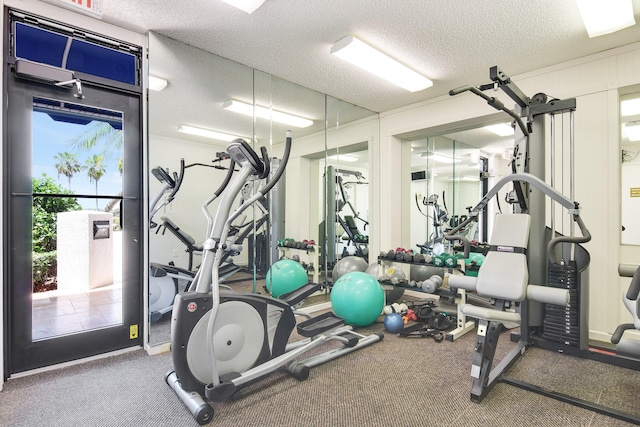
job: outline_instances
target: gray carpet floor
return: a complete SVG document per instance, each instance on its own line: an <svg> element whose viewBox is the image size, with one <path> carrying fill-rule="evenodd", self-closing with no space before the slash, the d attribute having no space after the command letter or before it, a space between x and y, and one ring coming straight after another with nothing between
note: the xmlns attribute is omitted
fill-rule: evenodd
<svg viewBox="0 0 640 427"><path fill-rule="evenodd" d="M501 383L479 404L470 401L470 369L475 333L471 332L455 341L438 343L428 338L403 338L387 333L382 341L313 369L308 380L300 382L284 373L278 372L240 391L228 402L214 404L215 414L211 425L220 426L517 426L623 426L627 423L566 404ZM164 375L172 366L170 354L151 356L139 349L129 353L58 370L9 380L0 394L0 425L9 426L198 426L191 415L164 381ZM530 347L509 372L510 376L581 398L639 415L640 373L622 368ZM506 331L500 339L496 360L502 358L513 346ZM382 323L359 329L362 333L383 332Z"/></svg>

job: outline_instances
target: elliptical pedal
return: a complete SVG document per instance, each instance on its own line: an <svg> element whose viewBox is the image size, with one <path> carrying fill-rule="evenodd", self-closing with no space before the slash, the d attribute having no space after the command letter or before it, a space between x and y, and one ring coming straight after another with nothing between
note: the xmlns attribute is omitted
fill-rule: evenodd
<svg viewBox="0 0 640 427"><path fill-rule="evenodd" d="M285 302L292 307L293 307L305 300L309 296L321 289L322 285L315 283L308 283L293 291L280 295L279 298Z"/></svg>
<svg viewBox="0 0 640 427"><path fill-rule="evenodd" d="M312 337L344 325L344 319L336 315L332 312L328 312L305 321L297 325L297 331L301 336L308 337Z"/></svg>

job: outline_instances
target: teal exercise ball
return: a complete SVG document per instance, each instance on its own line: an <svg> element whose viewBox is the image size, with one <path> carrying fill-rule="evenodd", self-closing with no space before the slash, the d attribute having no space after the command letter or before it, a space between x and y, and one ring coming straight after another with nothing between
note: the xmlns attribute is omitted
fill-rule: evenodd
<svg viewBox="0 0 640 427"><path fill-rule="evenodd" d="M280 260L273 264L267 273L266 278L266 288L272 296L277 298L284 294L294 291L308 283L308 276L306 270L300 263L293 260L285 260Z"/></svg>
<svg viewBox="0 0 640 427"><path fill-rule="evenodd" d="M384 290L377 280L370 275L364 272L351 272L343 275L335 282L331 290L330 299L334 313L343 318L346 324L357 326L366 326L372 324L380 315L384 307L385 297Z"/></svg>

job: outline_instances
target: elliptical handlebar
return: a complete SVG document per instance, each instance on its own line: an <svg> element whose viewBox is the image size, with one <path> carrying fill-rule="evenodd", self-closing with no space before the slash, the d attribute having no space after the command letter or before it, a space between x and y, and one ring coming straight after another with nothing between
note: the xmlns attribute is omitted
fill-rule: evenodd
<svg viewBox="0 0 640 427"><path fill-rule="evenodd" d="M289 157L291 149L292 141L291 135L291 131L287 130L286 133L285 146L285 150L278 169L274 175L271 179L260 191L261 194L264 195L274 186L281 177L286 167Z"/></svg>
<svg viewBox="0 0 640 427"><path fill-rule="evenodd" d="M165 206L172 202L181 185L184 174L184 159L181 159L180 175L174 172L173 177L164 169L160 167L153 168L151 171L152 175L162 184L162 187L149 204L149 216L150 228L154 228L158 225L153 220L153 218L157 212ZM158 205L163 195L169 193L165 200L159 205Z"/></svg>
<svg viewBox="0 0 640 427"><path fill-rule="evenodd" d="M172 199L176 196L175 195L179 190L183 181L185 168L185 162L184 158L180 158L180 172L178 173L174 172L174 177L173 177L175 184L172 191L168 196L169 200L174 200Z"/></svg>
<svg viewBox="0 0 640 427"><path fill-rule="evenodd" d="M286 131L285 148L284 153L277 170L270 180L259 190L251 197L244 201L240 207L228 217L225 228L227 231L232 221L236 218L253 203L262 198L272 189L282 176L288 162L292 144L291 131ZM249 159L258 159L257 155L253 149L245 143L241 152L245 152ZM261 150L265 156L266 154L266 148L262 146ZM268 169L268 160L262 170ZM249 160L253 164L254 163Z"/></svg>
<svg viewBox="0 0 640 427"><path fill-rule="evenodd" d="M174 179L169 175L167 171L160 167L155 167L157 168L153 168L151 172L156 179L162 183L165 183L170 188L175 188L176 183Z"/></svg>
<svg viewBox="0 0 640 427"><path fill-rule="evenodd" d="M259 176L260 179L264 179L267 178L270 172L270 161L266 147L262 146L261 149L262 160L264 165L264 169L262 173Z"/></svg>
<svg viewBox="0 0 640 427"><path fill-rule="evenodd" d="M203 210L209 222L206 239L203 245L205 251L201 268L197 274L197 280L192 281L192 289L202 293L218 286L217 269L224 252L233 248L227 246L227 239L233 222L240 214L254 203L264 197L283 175L289 156L291 148L291 132L287 130L284 156L276 172L266 184L252 196L243 201L239 207L232 211L232 204L245 182L252 176L259 176L265 173L265 164L247 142L241 139L237 139L229 143L227 150L232 160L240 166L240 170L232 176L235 168L231 167L225 180L219 190L220 202L214 219L208 212L207 205L215 199L217 195L212 196L208 201L203 204ZM263 156L269 163L266 149L261 149Z"/></svg>

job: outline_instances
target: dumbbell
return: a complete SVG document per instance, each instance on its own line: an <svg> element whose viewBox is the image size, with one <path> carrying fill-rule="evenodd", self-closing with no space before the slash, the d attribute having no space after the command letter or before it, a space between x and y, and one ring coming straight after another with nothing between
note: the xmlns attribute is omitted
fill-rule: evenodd
<svg viewBox="0 0 640 427"><path fill-rule="evenodd" d="M423 291L427 293L433 294L434 293L441 287L443 280L441 276L437 275L433 275L428 279L423 281L421 286Z"/></svg>

